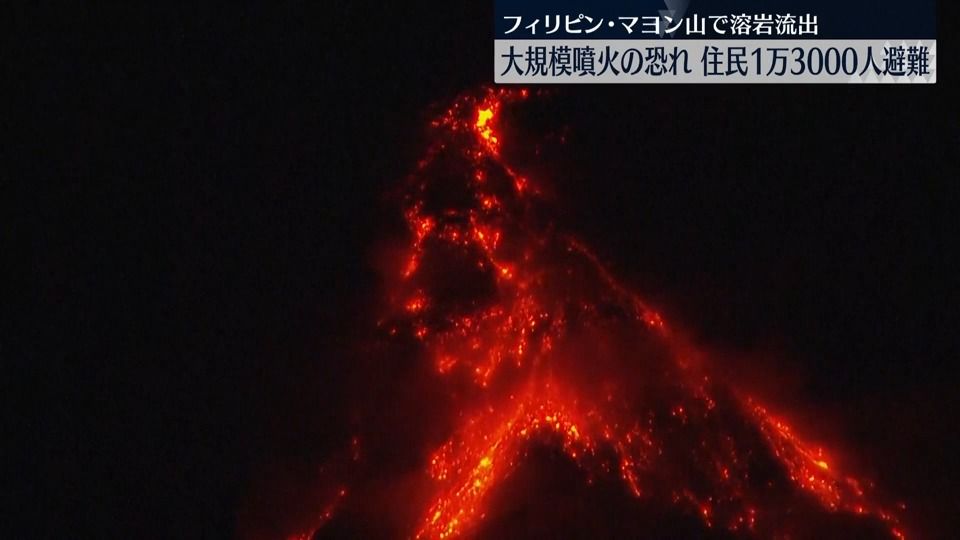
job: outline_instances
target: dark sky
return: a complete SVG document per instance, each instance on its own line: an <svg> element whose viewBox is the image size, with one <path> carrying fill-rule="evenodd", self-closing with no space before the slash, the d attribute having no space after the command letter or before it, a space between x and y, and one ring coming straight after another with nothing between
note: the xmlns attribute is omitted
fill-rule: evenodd
<svg viewBox="0 0 960 540"><path fill-rule="evenodd" d="M270 462L313 459L342 434L342 351L364 331L375 280L370 250L394 220L384 215L383 193L416 162L429 108L492 79L491 6L484 2L408 5L325 2L265 10L242 8L99 12L78 9L47 13L42 25L8 37L7 50L31 66L10 80L30 104L30 121L7 153L27 160L29 182L16 192L4 238L25 252L20 290L29 306L13 319L10 351L43 413L11 413L28 444L19 473L26 482L9 507L22 516L43 507L44 518L29 525L36 535L93 530L108 536L230 537L254 476ZM555 87L549 103L555 127L567 133L566 176L555 180L563 216L622 276L689 328L697 340L734 357L775 357L766 379L792 381L783 392L828 411L844 411L841 422L848 444L863 449L888 486L941 528L957 509L955 336L953 281L946 264L957 244L953 225L958 115L951 89L953 72L944 64L936 87L693 86ZM29 89L37 72L40 92Z"/></svg>

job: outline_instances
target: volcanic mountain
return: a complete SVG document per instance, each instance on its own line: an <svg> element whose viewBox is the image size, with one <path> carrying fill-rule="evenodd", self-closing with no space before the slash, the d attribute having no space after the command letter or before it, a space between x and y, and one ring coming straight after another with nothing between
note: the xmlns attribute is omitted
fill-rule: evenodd
<svg viewBox="0 0 960 540"><path fill-rule="evenodd" d="M291 537L405 537L428 538L622 537L797 538L850 537L905 538L899 507L883 502L870 483L846 473L833 452L805 440L792 425L744 389L712 373L709 353L698 349L652 307L614 276L584 242L559 228L551 217L549 179L531 174L525 164L537 159L536 145L517 140L506 127L512 112L539 98L526 90L485 89L460 96L431 122L429 148L393 195L403 235L384 255L382 312L370 321L376 337L362 349L361 369L386 374L390 383L355 395L356 432L322 470L313 520Z"/></svg>

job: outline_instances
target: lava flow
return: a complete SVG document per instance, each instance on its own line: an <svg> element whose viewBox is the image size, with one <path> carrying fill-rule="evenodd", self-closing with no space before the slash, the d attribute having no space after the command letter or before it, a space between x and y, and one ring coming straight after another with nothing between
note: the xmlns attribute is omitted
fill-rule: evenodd
<svg viewBox="0 0 960 540"><path fill-rule="evenodd" d="M558 231L544 210L542 178L527 177L517 163L508 163L506 145L516 144L505 129L504 112L531 99L526 90L488 90L460 97L430 125L432 143L401 190L401 211L408 230L400 259L385 280L389 291L378 327L383 343L403 350L419 364L435 405L421 422L432 427L410 435L420 441L395 441L411 448L425 448L400 491L409 494L409 516L397 518L410 528L401 534L417 538L481 537L498 490L524 466L533 447L552 447L583 473L584 488L603 478L619 486L638 508L648 503L667 506L725 537L819 537L837 530L879 532L881 537L904 538L900 506L881 502L869 483L843 472L835 454L805 440L785 421L743 390L710 375L708 354L695 349L649 305L619 282L581 241ZM348 472L329 487L329 500L316 503L322 514L302 537L321 536L340 508L356 496ZM380 477L367 473L359 483L359 492L372 493ZM373 519L359 502L353 506L353 519ZM357 446L377 431L371 428L351 444Z"/></svg>

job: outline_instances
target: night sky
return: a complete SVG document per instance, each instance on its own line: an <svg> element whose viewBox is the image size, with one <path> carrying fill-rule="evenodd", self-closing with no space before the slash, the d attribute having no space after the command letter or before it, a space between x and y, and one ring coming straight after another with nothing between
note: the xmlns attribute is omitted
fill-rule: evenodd
<svg viewBox="0 0 960 540"><path fill-rule="evenodd" d="M417 162L431 110L492 79L492 6L486 2L427 6L326 2L273 10L234 9L48 13L42 30L10 36L7 47L39 73L42 92L15 85L30 101L31 122L5 154L29 161L29 181L15 191L3 238L24 255L16 294L28 302L7 324L16 338L6 348L40 412L10 412L29 449L17 464L23 487L7 506L16 515L43 514L28 525L28 536L233 537L243 509L258 505L279 516L286 501L259 493L267 475L297 480L349 434L350 350L369 333L376 296L375 247L399 226L385 195ZM717 352L726 370L738 372L819 424L876 475L879 485L908 504L907 514L923 533L939 536L957 525L957 415L955 277L946 267L956 248L954 212L959 135L951 69L944 63L936 86L551 86L540 120L548 133L564 135L566 150L546 166L564 225L584 237L615 272L687 329L697 343Z"/></svg>

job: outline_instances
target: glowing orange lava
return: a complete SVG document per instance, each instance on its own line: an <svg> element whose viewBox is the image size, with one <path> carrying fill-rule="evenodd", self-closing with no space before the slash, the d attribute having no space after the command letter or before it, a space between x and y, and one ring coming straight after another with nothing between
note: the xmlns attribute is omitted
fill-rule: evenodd
<svg viewBox="0 0 960 540"><path fill-rule="evenodd" d="M423 458L430 498L409 535L419 538L451 538L472 534L487 515L489 495L522 463L532 442L555 444L590 476L616 475L639 504L647 498L670 502L710 526L749 536L790 536L784 505L808 504L824 512L863 515L881 521L893 537L904 538L899 517L869 494L863 482L841 472L831 452L805 441L790 425L753 399L716 381L698 358L703 357L654 310L614 277L584 244L538 221L536 185L501 157L509 141L497 130L504 110L528 98L528 91L486 90L479 96L461 96L432 125L435 141L409 180L402 207L410 238L396 272L397 289L385 329L392 340L412 337L421 357L433 367L436 384L456 387L462 415L446 440ZM327 507L331 513L344 496L339 494Z"/></svg>

